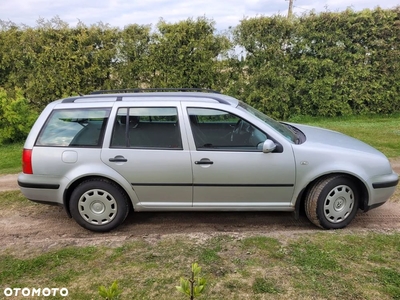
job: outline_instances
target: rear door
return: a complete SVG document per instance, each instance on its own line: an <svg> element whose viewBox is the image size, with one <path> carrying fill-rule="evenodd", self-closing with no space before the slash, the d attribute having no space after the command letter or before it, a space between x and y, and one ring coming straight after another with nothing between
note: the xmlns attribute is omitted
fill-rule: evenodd
<svg viewBox="0 0 400 300"><path fill-rule="evenodd" d="M132 187L137 195L142 206L150 208L175 208L192 206L192 171L190 155L186 139L181 138L186 135L181 121L181 110L179 106L169 106L143 103L145 105L122 106L117 109L109 147L104 148L101 155L103 162L118 172L130 182Z"/></svg>

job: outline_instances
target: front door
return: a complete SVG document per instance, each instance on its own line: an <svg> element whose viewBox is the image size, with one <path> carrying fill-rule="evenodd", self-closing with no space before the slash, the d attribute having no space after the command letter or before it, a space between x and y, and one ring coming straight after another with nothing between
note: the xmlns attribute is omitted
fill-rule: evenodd
<svg viewBox="0 0 400 300"><path fill-rule="evenodd" d="M194 148L192 152L193 180L194 189L193 198L193 206L199 208L220 208L244 210L253 209L290 209L290 204L294 189L295 177L295 167L293 154L290 146L276 153L262 153L262 144L269 137L265 133L242 118L225 111L208 108L194 108L188 107L187 109L193 136Z"/></svg>

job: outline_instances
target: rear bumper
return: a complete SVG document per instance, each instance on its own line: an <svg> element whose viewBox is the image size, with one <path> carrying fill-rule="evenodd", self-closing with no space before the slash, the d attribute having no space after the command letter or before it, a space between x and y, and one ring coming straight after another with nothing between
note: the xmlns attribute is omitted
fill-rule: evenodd
<svg viewBox="0 0 400 300"><path fill-rule="evenodd" d="M35 183L23 182L19 180L18 179L18 184L20 187L21 188L25 188L42 189L59 189L60 185L58 184L53 184Z"/></svg>
<svg viewBox="0 0 400 300"><path fill-rule="evenodd" d="M53 205L63 205L63 189L61 189L62 183L62 178L58 177L52 177L20 173L18 177L18 184L23 195L30 200L36 202Z"/></svg>

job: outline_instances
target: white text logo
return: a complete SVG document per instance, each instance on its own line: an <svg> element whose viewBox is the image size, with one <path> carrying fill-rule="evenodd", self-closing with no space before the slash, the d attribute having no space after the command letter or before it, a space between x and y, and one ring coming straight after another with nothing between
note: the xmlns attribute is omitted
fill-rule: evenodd
<svg viewBox="0 0 400 300"><path fill-rule="evenodd" d="M8 297L13 296L20 296L27 297L40 296L44 297L55 296L61 295L60 296L64 297L68 296L68 289L66 288L29 288L26 287L22 288L8 288L4 289L4 296Z"/></svg>

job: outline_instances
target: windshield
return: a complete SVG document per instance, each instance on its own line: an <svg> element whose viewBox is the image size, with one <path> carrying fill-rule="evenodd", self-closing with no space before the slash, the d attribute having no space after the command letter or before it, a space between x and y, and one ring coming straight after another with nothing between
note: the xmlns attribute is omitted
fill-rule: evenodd
<svg viewBox="0 0 400 300"><path fill-rule="evenodd" d="M267 116L249 105L241 101L239 101L238 108L246 111L250 113L273 128L281 134L288 140L294 143L296 142L298 138L297 137L295 133L288 127L281 123Z"/></svg>

